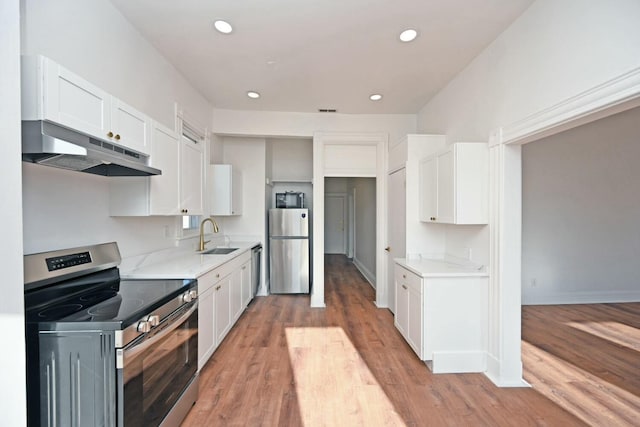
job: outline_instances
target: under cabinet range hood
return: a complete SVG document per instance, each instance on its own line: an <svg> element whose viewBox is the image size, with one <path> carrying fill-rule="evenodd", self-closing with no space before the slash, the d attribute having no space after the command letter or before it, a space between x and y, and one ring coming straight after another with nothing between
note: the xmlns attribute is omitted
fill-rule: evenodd
<svg viewBox="0 0 640 427"><path fill-rule="evenodd" d="M83 134L46 121L22 121L22 159L25 161L70 170L79 171L106 176L141 176L160 175L162 171L147 165L148 157L138 153L108 142L92 138Z"/></svg>

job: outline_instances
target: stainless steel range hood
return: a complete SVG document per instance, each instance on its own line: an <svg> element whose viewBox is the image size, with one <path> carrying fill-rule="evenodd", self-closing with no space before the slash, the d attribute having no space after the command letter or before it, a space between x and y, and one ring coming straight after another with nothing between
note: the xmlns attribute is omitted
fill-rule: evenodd
<svg viewBox="0 0 640 427"><path fill-rule="evenodd" d="M44 121L22 121L22 157L24 161L60 168L107 176L140 176L161 175L161 170L148 166L148 157L138 153L108 142L92 138L81 133Z"/></svg>

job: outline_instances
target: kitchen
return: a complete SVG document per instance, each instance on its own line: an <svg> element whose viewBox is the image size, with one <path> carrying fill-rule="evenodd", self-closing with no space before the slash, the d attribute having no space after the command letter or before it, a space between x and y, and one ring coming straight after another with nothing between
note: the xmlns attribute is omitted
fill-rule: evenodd
<svg viewBox="0 0 640 427"><path fill-rule="evenodd" d="M167 126L172 126L175 117L174 100L191 115L193 121L203 125L210 122L211 110L205 99L187 84L182 76L137 33L107 1L89 5L65 1L65 7L73 6L73 17L80 18L80 27L73 31L59 31L65 21L65 8L60 6L36 6L27 1L23 8L28 18L23 25L23 52L44 54L56 58L70 68L132 103ZM20 198L24 199L24 219L5 211L8 247L21 249L17 255L6 246L7 270L15 283L21 282L21 254L102 241L117 240L125 258L171 246L178 229L173 218L113 218L108 216L108 182L102 178L84 174L81 181L69 172L54 171L36 165L20 164L21 170L16 172L13 162L7 162L3 182L19 182L22 175L24 189L6 193L11 206L21 206ZM416 120L415 114L362 116L350 121L340 116L309 115L309 121L292 122L290 114L249 111L213 110L214 132L223 135L281 135L284 128L289 136L310 137L315 130L356 131L385 132L389 134L389 141L398 141L406 133L439 131L456 140L473 137L486 140L490 124L464 126L466 115L473 115L471 111L459 110L462 118L452 119L452 124L445 126L428 113L439 105L435 103L422 111ZM557 73L557 66L540 61L541 71L554 69L553 83L563 88L555 99L545 99L525 91L526 84L513 84L531 98L528 104L514 103L513 113L488 122L506 124L570 95L608 80L625 69L637 65L632 61L639 56L626 54L624 59L603 48L597 51L604 63L615 64L608 70L592 70L592 82L572 81L572 67L565 73ZM534 22L543 15L569 13L570 6L557 6L558 10L543 1L525 17ZM634 39L603 33L597 33L605 42L596 46L611 44L626 46L625 52L634 51L625 41ZM219 162L227 136L214 136L211 163ZM21 305L21 296L14 296L11 287L8 295L2 313L17 314L14 307ZM584 33L592 24L590 16L574 20L567 19L575 33ZM7 364L14 366L22 363L17 351L16 359L7 355ZM24 381L16 377L14 390L22 390ZM591 63L592 53L580 53L585 63ZM577 38L566 42L581 46L582 40ZM484 241L473 248L477 252L484 250ZM6 27L20 31L15 21ZM16 159L17 154L12 151L4 158ZM68 206L78 206L81 200L83 209L68 209ZM631 17L620 16L621 22L627 22ZM462 237L454 235L455 241L464 241ZM505 43L520 43L508 38ZM82 58L73 52L83 52ZM461 248L468 243L456 245Z"/></svg>

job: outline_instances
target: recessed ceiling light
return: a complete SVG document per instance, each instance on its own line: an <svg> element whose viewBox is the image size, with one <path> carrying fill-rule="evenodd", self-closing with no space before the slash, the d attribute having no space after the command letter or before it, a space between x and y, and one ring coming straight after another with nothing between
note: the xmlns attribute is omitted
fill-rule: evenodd
<svg viewBox="0 0 640 427"><path fill-rule="evenodd" d="M413 29L407 29L402 32L399 37L401 41L405 42L409 42L414 40L417 36L417 31Z"/></svg>
<svg viewBox="0 0 640 427"><path fill-rule="evenodd" d="M227 22L223 20L216 20L213 24L216 30L224 34L228 34L232 32L233 28L230 23Z"/></svg>
<svg viewBox="0 0 640 427"><path fill-rule="evenodd" d="M373 101L378 101L382 99L382 95L380 94L373 94L368 98Z"/></svg>
<svg viewBox="0 0 640 427"><path fill-rule="evenodd" d="M260 94L257 92L253 91L249 91L248 90L247 95L249 98L256 99L260 97Z"/></svg>

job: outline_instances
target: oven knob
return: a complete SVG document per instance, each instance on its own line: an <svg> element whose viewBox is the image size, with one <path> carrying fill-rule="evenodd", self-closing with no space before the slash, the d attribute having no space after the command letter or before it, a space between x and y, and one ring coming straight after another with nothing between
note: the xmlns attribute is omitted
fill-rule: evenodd
<svg viewBox="0 0 640 427"><path fill-rule="evenodd" d="M198 294L196 290L190 290L189 293L190 297L191 295L192 300L197 298Z"/></svg>
<svg viewBox="0 0 640 427"><path fill-rule="evenodd" d="M148 333L151 329L151 324L147 321L140 321L137 326L137 331L143 333Z"/></svg>
<svg viewBox="0 0 640 427"><path fill-rule="evenodd" d="M183 294L182 297L183 302L184 302L188 303L192 301L192 297L190 293L191 292L187 292Z"/></svg>
<svg viewBox="0 0 640 427"><path fill-rule="evenodd" d="M150 315L149 317L148 315L147 322L149 323L151 327L155 327L159 325L160 321L160 319L158 315Z"/></svg>

